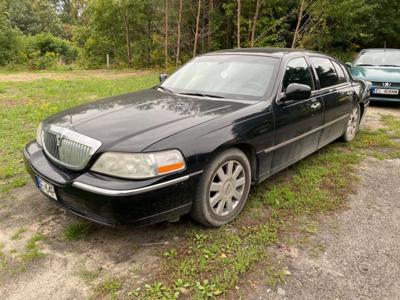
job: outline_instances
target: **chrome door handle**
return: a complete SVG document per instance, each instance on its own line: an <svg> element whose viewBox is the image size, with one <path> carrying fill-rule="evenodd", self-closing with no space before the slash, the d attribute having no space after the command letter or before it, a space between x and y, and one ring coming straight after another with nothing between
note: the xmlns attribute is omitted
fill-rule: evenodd
<svg viewBox="0 0 400 300"><path fill-rule="evenodd" d="M321 107L321 103L319 102L317 102L311 105L311 109L315 110L320 108Z"/></svg>

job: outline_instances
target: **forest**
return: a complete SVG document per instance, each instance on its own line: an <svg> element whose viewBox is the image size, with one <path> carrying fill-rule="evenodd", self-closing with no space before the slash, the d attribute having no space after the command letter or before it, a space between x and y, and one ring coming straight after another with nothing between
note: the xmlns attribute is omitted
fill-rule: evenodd
<svg viewBox="0 0 400 300"><path fill-rule="evenodd" d="M343 60L351 60L355 53L363 48L383 47L400 48L400 1L396 0L0 0L0 66L13 67L23 66L31 70L39 70L74 65L84 68L103 68L108 62L111 68L159 68L172 69L199 54L222 49L245 47L277 47L302 48L329 53Z"/></svg>

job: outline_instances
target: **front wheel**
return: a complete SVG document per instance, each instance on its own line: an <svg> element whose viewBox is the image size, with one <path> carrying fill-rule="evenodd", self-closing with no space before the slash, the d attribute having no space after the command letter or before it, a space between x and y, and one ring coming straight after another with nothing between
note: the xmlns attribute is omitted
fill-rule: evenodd
<svg viewBox="0 0 400 300"><path fill-rule="evenodd" d="M351 113L343 135L342 138L345 142L349 142L353 140L357 133L359 129L361 114L360 104L356 104L353 108L352 112Z"/></svg>
<svg viewBox="0 0 400 300"><path fill-rule="evenodd" d="M196 221L210 227L217 227L225 224L233 220L241 211L247 199L249 193L251 181L251 170L249 161L245 154L238 149L229 149L217 155L209 165L203 174L200 180L191 214Z"/></svg>

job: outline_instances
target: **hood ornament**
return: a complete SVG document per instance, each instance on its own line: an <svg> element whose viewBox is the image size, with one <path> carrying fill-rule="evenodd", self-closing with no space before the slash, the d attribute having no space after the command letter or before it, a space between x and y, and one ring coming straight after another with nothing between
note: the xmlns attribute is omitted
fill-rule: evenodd
<svg viewBox="0 0 400 300"><path fill-rule="evenodd" d="M391 83L389 82L384 82L383 85L385 87L390 87L391 85Z"/></svg>

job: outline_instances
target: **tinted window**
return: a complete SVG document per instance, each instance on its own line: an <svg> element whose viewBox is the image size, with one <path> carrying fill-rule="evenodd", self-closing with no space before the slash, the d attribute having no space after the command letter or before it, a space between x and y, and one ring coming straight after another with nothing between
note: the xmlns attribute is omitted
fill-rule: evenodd
<svg viewBox="0 0 400 300"><path fill-rule="evenodd" d="M335 70L330 60L325 58L317 57L312 57L311 59L317 72L319 79L321 87L322 88L323 88L335 85L339 83L339 79L338 78Z"/></svg>
<svg viewBox="0 0 400 300"><path fill-rule="evenodd" d="M347 81L344 73L342 68L339 64L334 61L332 61L332 62L334 66L338 77L339 83L342 83Z"/></svg>
<svg viewBox="0 0 400 300"><path fill-rule="evenodd" d="M313 87L312 74L311 76L310 68L304 58L297 58L290 60L288 64L287 65L285 75L283 81L283 90L285 90L289 84L294 83L304 84Z"/></svg>

